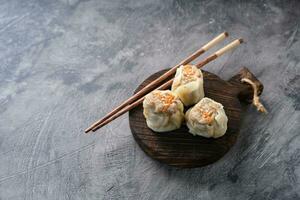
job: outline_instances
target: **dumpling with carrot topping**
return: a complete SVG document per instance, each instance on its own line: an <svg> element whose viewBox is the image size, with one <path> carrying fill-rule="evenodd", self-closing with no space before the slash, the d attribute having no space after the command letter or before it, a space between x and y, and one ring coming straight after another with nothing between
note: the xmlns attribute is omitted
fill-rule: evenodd
<svg viewBox="0 0 300 200"><path fill-rule="evenodd" d="M209 98L205 97L198 103L193 107L188 110L185 115L185 117L186 123L189 129L189 132L194 135L198 135L209 138L211 137L216 138L223 136L226 132L228 119L224 110L222 104L219 103Z"/></svg>
<svg viewBox="0 0 300 200"><path fill-rule="evenodd" d="M145 96L143 103L143 107L144 109L143 113L146 119L147 126L154 131L159 132L164 132L171 131L177 129L181 126L182 122L184 119L184 112L183 114L184 107L178 96L170 90L155 90Z"/></svg>
<svg viewBox="0 0 300 200"><path fill-rule="evenodd" d="M185 106L189 106L198 103L204 96L203 79L203 75L200 69L193 65L182 65L177 69L171 90L177 94Z"/></svg>

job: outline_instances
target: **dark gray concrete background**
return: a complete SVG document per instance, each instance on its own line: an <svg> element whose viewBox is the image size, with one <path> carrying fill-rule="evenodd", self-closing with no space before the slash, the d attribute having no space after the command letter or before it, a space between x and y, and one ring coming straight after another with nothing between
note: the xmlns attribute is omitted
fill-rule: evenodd
<svg viewBox="0 0 300 200"><path fill-rule="evenodd" d="M300 193L300 72L300 23L300 1L294 1L197 1L143 0L139 1L95 0L86 1L70 0L0 0L0 196L0 200L39 199L183 199L300 199ZM247 42L233 52L204 67L208 70L227 80L243 66L247 66L264 83L265 88L262 99L269 111L268 115L259 114L250 106L241 127L240 136L237 143L226 156L214 164L203 168L182 170L163 165L152 160L144 154L133 140L128 124L128 116L124 115L93 135L87 135L82 132L90 123L102 116L123 100L130 96L139 83L152 73L176 64L207 41L223 31L227 31L232 35L225 43L242 36Z"/></svg>

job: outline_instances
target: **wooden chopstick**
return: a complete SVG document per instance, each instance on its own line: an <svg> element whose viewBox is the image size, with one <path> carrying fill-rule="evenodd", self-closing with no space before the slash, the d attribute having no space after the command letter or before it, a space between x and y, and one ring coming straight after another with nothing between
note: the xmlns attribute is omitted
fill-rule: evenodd
<svg viewBox="0 0 300 200"><path fill-rule="evenodd" d="M106 115L101 119L92 124L92 125L85 130L85 134L91 130L98 125L108 119L119 111L126 106L129 105L134 102L139 98L146 94L147 93L155 89L158 85L169 77L175 74L176 70L179 66L188 64L189 63L211 48L222 41L227 37L228 37L228 33L224 32L216 37L212 40L203 46L195 52L188 57L172 68L155 80L146 86L141 90L129 98L113 110Z"/></svg>
<svg viewBox="0 0 300 200"><path fill-rule="evenodd" d="M242 43L243 43L243 40L241 39L237 39L232 42L214 53L215 54L212 54L208 57L202 61L201 61L194 66L197 66L199 68L203 67L203 66L219 57L225 53L235 48ZM93 128L92 129L93 132L104 126L109 123L123 114L136 107L142 103L145 97L146 96L144 96L133 103L129 105L128 105L115 114L110 117L101 123L97 125ZM162 89L166 89L170 87L172 83L174 78L165 83L156 89L158 90Z"/></svg>

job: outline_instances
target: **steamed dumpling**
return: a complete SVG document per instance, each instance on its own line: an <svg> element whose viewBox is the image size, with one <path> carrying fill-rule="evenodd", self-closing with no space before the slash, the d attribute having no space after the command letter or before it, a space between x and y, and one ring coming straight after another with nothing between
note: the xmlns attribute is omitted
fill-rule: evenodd
<svg viewBox="0 0 300 200"><path fill-rule="evenodd" d="M143 107L144 109L143 113L146 119L147 126L154 131L159 132L164 132L174 130L179 128L184 118L183 108L184 108L182 103L177 95L169 90L162 91L156 90L145 96L143 103Z"/></svg>
<svg viewBox="0 0 300 200"><path fill-rule="evenodd" d="M223 136L226 132L228 119L223 108L222 104L219 103L209 98L204 97L199 103L198 103L193 107L188 110L185 115L186 123L189 129L189 132L194 135L198 135L209 138L211 137L216 138Z"/></svg>
<svg viewBox="0 0 300 200"><path fill-rule="evenodd" d="M197 66L191 65L182 65L177 69L171 90L178 95L180 99L183 103L185 106L189 106L195 104L204 97L203 80L203 76L201 70L196 67Z"/></svg>

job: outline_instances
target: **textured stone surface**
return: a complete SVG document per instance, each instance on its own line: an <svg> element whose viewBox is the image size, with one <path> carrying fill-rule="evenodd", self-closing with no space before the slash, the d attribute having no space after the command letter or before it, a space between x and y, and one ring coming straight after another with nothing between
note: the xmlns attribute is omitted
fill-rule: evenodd
<svg viewBox="0 0 300 200"><path fill-rule="evenodd" d="M214 0L210 1L175 1L143 0L139 1L83 0L12 0L6 1L0 0L0 196L0 200L13 199L150 199L300 199L300 193L300 92L300 44L299 35L300 3L296 1L254 1L250 2ZM161 69L172 66L206 42L224 30L231 34L230 40L242 36L247 42L235 51L206 66L205 69L217 74L226 79L232 76L245 64L265 85L265 90L261 98L269 111L269 115L261 115L250 106L242 124L240 136L237 143L228 154L215 164L203 168L183 170L169 167L156 162L147 157L134 142L129 129L127 115L123 116L93 135L86 135L82 132L90 123L103 115L123 100L130 96L138 84L151 74Z"/></svg>

